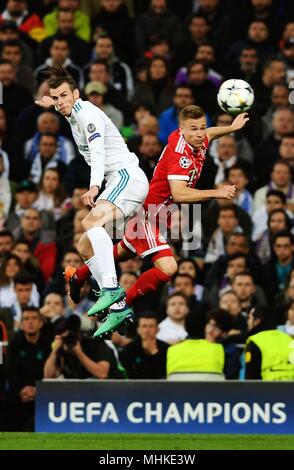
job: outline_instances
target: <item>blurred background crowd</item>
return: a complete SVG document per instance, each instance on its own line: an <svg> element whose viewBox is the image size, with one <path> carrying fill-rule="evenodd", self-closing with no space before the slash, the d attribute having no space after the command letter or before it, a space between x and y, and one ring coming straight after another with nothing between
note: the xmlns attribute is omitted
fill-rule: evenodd
<svg viewBox="0 0 294 470"><path fill-rule="evenodd" d="M0 339L3 343L4 365L0 366L0 429L32 429L36 380L44 378L81 378L162 379L174 375L174 354L185 359L190 347L198 347L199 370L215 371L226 379L264 378L260 372L260 360L253 364L244 360L244 346L249 335L264 331L281 331L294 338L294 192L293 179L294 157L294 8L292 0L66 0L0 0L0 79L2 86L2 103L0 107ZM117 126L131 151L135 152L149 180L170 133L177 128L179 111L188 104L197 104L205 109L208 126L229 126L234 118L219 109L216 98L219 85L228 78L240 78L250 83L256 95L249 122L241 132L225 136L211 144L197 188L206 189L229 183L237 186L234 202L215 200L201 205L201 247L192 250L180 236L170 241L180 268L171 283L156 293L140 299L135 305L138 322L124 337L115 332L109 340L91 340L96 321L84 315L96 299L92 289L97 289L92 279L84 284L79 305L72 304L62 273L68 264L79 268L83 263L75 248L82 233L81 221L90 210L82 205L80 197L89 187L89 168L78 152L66 121L53 110L44 110L33 102L50 93L43 73L49 65L63 65L76 80L83 98L101 108ZM150 261L136 258L119 264L120 284L127 289L135 283L139 274L150 267ZM186 343L186 338L202 338L213 345L213 361L207 366L207 343ZM179 224L180 215L176 213L174 222ZM183 350L168 346L178 344Z"/></svg>

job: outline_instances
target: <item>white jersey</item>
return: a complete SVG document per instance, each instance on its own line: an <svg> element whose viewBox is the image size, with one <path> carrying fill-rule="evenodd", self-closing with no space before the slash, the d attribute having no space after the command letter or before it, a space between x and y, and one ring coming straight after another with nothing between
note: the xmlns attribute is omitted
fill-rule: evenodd
<svg viewBox="0 0 294 470"><path fill-rule="evenodd" d="M71 116L66 118L70 125L74 139L80 152L89 166L91 167L90 187L95 185L101 187L104 177L106 180L115 172L124 169L137 168L139 163L137 156L129 150L118 130L112 122L103 111L88 101L78 99L73 106Z"/></svg>

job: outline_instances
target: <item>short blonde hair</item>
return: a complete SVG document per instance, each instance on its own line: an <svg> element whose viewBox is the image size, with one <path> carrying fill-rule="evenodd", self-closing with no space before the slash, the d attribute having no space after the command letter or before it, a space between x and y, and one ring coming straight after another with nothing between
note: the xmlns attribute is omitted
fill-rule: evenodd
<svg viewBox="0 0 294 470"><path fill-rule="evenodd" d="M200 107L196 105L188 105L181 110L179 117L180 123L189 119L199 119L203 117L205 117L205 111Z"/></svg>

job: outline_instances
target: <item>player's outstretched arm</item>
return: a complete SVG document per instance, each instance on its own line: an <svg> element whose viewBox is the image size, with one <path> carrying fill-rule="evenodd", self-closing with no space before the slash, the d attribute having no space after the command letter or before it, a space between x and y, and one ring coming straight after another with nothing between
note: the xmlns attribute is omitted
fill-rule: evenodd
<svg viewBox="0 0 294 470"><path fill-rule="evenodd" d="M249 117L247 113L242 113L237 116L234 120L230 126L225 126L213 127L206 129L206 133L209 139L210 140L219 138L227 134L229 134L237 131L243 128L248 120L249 120Z"/></svg>
<svg viewBox="0 0 294 470"><path fill-rule="evenodd" d="M39 106L47 108L51 107L55 105L54 101L51 97L47 96L45 96L40 100L35 100L35 104L39 105Z"/></svg>
<svg viewBox="0 0 294 470"><path fill-rule="evenodd" d="M170 187L173 200L177 203L193 203L205 201L211 199L222 199L231 200L235 197L236 191L235 185L227 185L216 189L204 190L199 190L188 187L186 181L176 180L169 180Z"/></svg>

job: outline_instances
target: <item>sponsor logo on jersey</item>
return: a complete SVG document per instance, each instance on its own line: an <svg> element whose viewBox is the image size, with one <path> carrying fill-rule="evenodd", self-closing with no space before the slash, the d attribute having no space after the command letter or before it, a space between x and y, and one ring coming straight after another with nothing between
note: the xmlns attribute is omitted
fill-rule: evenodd
<svg viewBox="0 0 294 470"><path fill-rule="evenodd" d="M181 157L179 160L179 165L180 163L181 168L186 169L188 169L192 163L192 162L189 158L185 157Z"/></svg>
<svg viewBox="0 0 294 470"><path fill-rule="evenodd" d="M87 129L89 133L93 133L96 129L95 125L92 123L90 123L87 127Z"/></svg>
<svg viewBox="0 0 294 470"><path fill-rule="evenodd" d="M100 133L96 133L92 135L91 135L88 140L89 143L96 138L101 137L101 134Z"/></svg>

